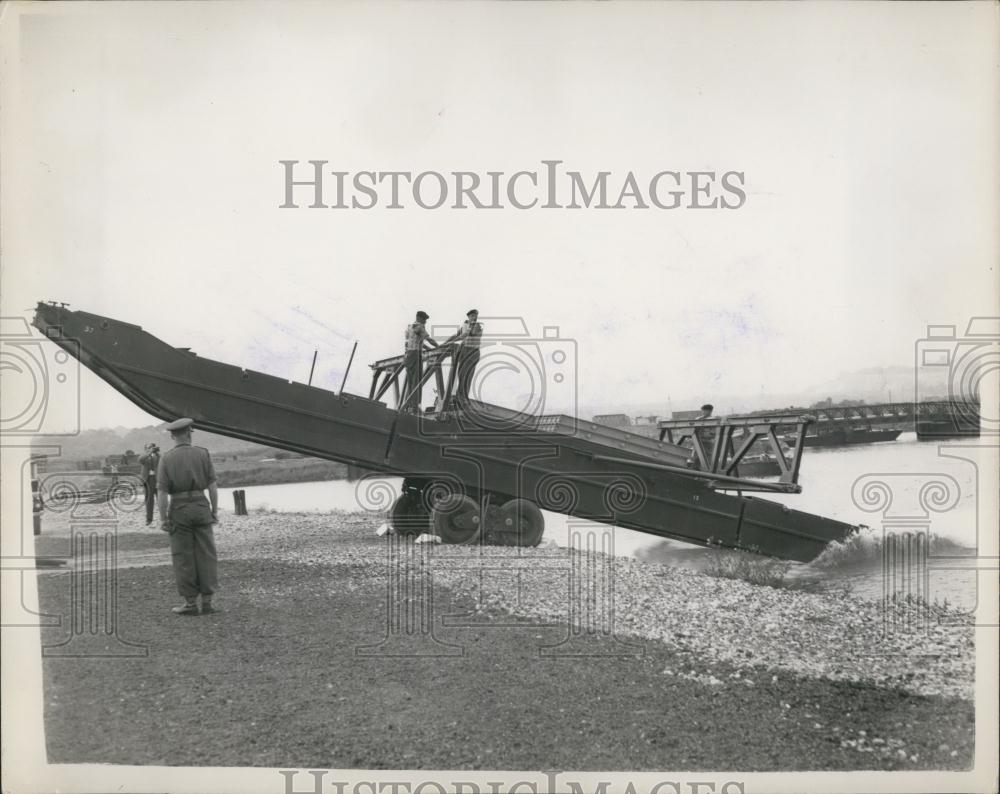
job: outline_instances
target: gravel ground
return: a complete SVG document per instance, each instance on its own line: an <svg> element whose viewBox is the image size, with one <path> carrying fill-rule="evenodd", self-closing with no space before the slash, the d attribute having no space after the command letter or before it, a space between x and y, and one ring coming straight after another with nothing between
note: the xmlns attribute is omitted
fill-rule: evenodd
<svg viewBox="0 0 1000 794"><path fill-rule="evenodd" d="M146 650L142 656L122 656L112 637L85 628L76 639L105 656L49 653L65 648L68 621L42 631L47 749L50 762L322 768L744 770L965 769L973 758L972 637L969 628L928 625L920 632L883 638L879 606L844 598L773 589L595 553L583 560L584 569L605 574L571 599L568 550L427 546L375 536L381 515L255 513L244 518L226 514L216 531L222 586L216 615L180 619L168 611L175 602L167 538L133 510L115 514L89 504L72 516L47 512L35 547L39 556L71 558L73 547L102 551L102 543L71 543L72 531L116 533L118 636ZM67 573L94 568L72 559L38 578L43 613L69 615L88 580ZM414 648L406 631L428 614L434 641ZM614 592L614 624L589 622L609 615L609 582ZM571 606L582 621L567 622ZM403 631L389 632L394 618Z"/></svg>
<svg viewBox="0 0 1000 794"><path fill-rule="evenodd" d="M119 570L120 636L145 649L145 656L44 656L46 740L50 762L315 768L664 770L963 769L971 764L973 709L967 701L909 695L902 691L786 675L758 676L749 688L736 668L720 663L707 669L697 657L648 641L641 656L599 655L616 644L602 639L587 646L592 656L539 657L538 646L556 647L566 628L494 615L478 624L439 630L434 655L398 656L398 646L379 644L385 636L385 585L377 578L358 577L354 565L292 564L274 559L227 559L223 566L225 597L221 614L183 619L170 614L172 575L168 566L143 566ZM61 613L70 601L69 575L41 576L40 595L44 608ZM435 587L435 608L452 614L469 611L471 603ZM43 629L43 647L52 647L63 630Z"/></svg>
<svg viewBox="0 0 1000 794"><path fill-rule="evenodd" d="M477 613L499 612L545 623L566 623L572 607L582 611L585 629L589 608L598 634L612 634L626 642L655 641L697 658L701 667L721 662L738 670L746 685L780 673L894 688L913 694L973 699L975 641L971 627L956 624L957 616L939 612L932 619L918 609L900 608L888 613L880 603L840 596L758 586L652 563L591 553L586 564L603 575L589 593L569 598L569 551L549 546L534 549L434 546L424 551L434 584L470 601ZM216 533L221 559L270 559L286 563L351 566L350 588L385 582L389 563L387 540L373 534L384 519L379 515L360 513L304 514L258 512L242 518L225 513ZM140 515L133 511L119 514L119 565L153 565L170 563L166 539L154 526L146 529ZM47 514L38 554L69 555L67 516ZM702 675L711 684L713 679L710 671ZM613 594L613 611L606 608Z"/></svg>

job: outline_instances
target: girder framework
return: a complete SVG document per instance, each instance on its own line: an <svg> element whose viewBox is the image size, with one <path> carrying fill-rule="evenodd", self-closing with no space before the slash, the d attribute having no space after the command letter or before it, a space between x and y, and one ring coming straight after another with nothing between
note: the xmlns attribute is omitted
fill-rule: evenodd
<svg viewBox="0 0 1000 794"><path fill-rule="evenodd" d="M369 398L373 400L381 400L389 389L393 388L393 408L399 410L407 404L414 391L421 389L433 376L438 397L435 402L435 411L441 414L453 406L457 383L454 350L452 345L422 351L423 372L419 384L405 384L405 357L401 355L377 361L370 365L373 375ZM451 363L446 378L444 370L445 363Z"/></svg>
<svg viewBox="0 0 1000 794"><path fill-rule="evenodd" d="M833 427L880 427L912 431L918 429L920 422L950 421L957 418L970 425L978 426L980 407L978 400L960 400L956 399L915 402L899 402L850 406L809 407L800 414L813 417L814 431L821 432ZM788 410L772 413L768 412L754 415L758 419L778 418L789 415Z"/></svg>
<svg viewBox="0 0 1000 794"><path fill-rule="evenodd" d="M701 472L719 475L724 478L739 478L739 464L755 445L761 445L780 468L779 484L797 485L805 436L809 425L814 421L814 416L802 414L787 414L764 417L756 416L737 416L683 420L666 420L659 423L660 439L681 446L690 446L692 452L691 467ZM791 445L782 444L779 433L794 437Z"/></svg>

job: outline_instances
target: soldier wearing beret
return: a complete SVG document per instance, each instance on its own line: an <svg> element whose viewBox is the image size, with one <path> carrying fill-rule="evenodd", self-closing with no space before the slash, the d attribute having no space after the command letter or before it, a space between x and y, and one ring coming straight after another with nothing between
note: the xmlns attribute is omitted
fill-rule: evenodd
<svg viewBox="0 0 1000 794"><path fill-rule="evenodd" d="M480 350L483 327L478 321L479 314L477 308L467 311L467 319L462 325L458 332L448 339L445 344L455 341L458 345L454 360L454 365L457 369L457 376L458 380L455 395L455 401L460 406L467 405L472 381L476 367L480 358Z"/></svg>
<svg viewBox="0 0 1000 794"><path fill-rule="evenodd" d="M201 596L201 614L209 614L215 611L212 605L213 595L217 588L217 557L212 526L217 522L218 497L216 476L210 454L206 448L191 445L193 419L183 417L167 425L175 446L161 456L157 474L157 483L162 530L170 533L173 566L178 590L186 603L172 609L178 615L195 615L199 614L198 597Z"/></svg>
<svg viewBox="0 0 1000 794"><path fill-rule="evenodd" d="M404 389L405 398L401 410L416 413L420 413L422 386L420 382L422 375L422 356L424 345L428 344L435 348L439 345L432 339L426 329L425 324L429 316L425 311L417 311L415 322L409 324L405 331L405 347L404 362L406 377Z"/></svg>

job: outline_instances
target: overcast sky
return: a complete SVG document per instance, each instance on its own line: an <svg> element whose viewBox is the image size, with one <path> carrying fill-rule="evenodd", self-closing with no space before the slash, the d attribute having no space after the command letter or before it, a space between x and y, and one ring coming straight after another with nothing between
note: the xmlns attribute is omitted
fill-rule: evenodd
<svg viewBox="0 0 1000 794"><path fill-rule="evenodd" d="M24 316L39 298L66 301L78 308L140 324L154 335L210 358L305 381L314 349L319 351L316 384L337 388L354 340L360 345L347 390L367 394L370 361L400 352L403 328L418 308L432 314L431 325L459 323L473 306L490 317L521 316L534 334L551 325L577 343L580 403L608 410L627 402L691 407L714 394L762 396L803 391L856 368L907 365L927 326L997 313L997 81L994 5L536 4L259 6L187 3L43 7L21 20L17 57L5 66L2 313ZM278 209L284 198L282 160L328 160L331 171L538 171L544 158L591 176L607 170L617 186L629 171L739 171L745 175L746 204L736 210L420 210ZM140 425L155 421L90 375L83 388L83 426Z"/></svg>

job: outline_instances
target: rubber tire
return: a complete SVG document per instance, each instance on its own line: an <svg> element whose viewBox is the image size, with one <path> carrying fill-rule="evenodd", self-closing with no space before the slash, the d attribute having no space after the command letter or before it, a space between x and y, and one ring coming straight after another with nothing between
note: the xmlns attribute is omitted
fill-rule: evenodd
<svg viewBox="0 0 1000 794"><path fill-rule="evenodd" d="M505 526L508 519L512 522L513 529L510 536L514 538L513 545L532 547L538 546L542 539L544 531L544 516L535 503L526 499L513 499L503 504L500 510L500 519Z"/></svg>
<svg viewBox="0 0 1000 794"><path fill-rule="evenodd" d="M474 543L478 541L482 527L482 516L479 504L468 496L453 494L437 502L431 514L431 519L435 532L441 539L443 543L459 545Z"/></svg>
<svg viewBox="0 0 1000 794"><path fill-rule="evenodd" d="M417 536L430 531L431 527L430 515L423 506L421 493L414 491L405 491L396 499L390 511L390 524L395 532L401 536Z"/></svg>

